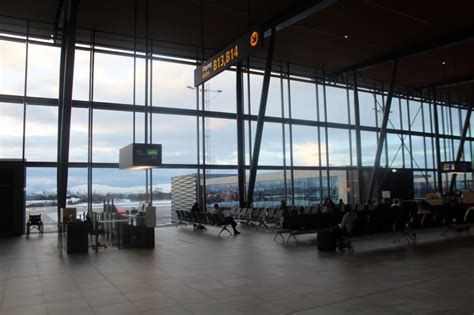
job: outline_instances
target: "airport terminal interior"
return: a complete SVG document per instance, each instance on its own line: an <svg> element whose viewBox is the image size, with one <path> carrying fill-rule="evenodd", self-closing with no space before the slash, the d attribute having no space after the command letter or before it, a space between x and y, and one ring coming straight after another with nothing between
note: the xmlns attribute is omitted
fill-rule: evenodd
<svg viewBox="0 0 474 315"><path fill-rule="evenodd" d="M350 0L263 0L226 2L215 0L7 0L0 2L0 314L474 314L474 202L473 169L474 119L471 115L474 99L474 2L466 0L440 1Z"/></svg>

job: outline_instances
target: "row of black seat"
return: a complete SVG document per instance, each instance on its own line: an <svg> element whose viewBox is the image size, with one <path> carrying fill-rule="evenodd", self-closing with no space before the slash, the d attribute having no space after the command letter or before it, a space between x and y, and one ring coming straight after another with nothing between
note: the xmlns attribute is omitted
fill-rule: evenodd
<svg viewBox="0 0 474 315"><path fill-rule="evenodd" d="M178 224L184 223L188 223L197 225L212 226L220 228L218 235L219 237L222 232L226 231L232 235L232 232L228 228L228 224L222 224L220 220L216 216L215 214L204 212L187 211L183 210L177 210L176 213L179 221Z"/></svg>
<svg viewBox="0 0 474 315"><path fill-rule="evenodd" d="M443 226L455 224L470 224L474 223L474 210L465 210L461 207L450 207L440 206L431 208L431 213L417 213L417 203L406 203L403 208L399 207L392 207L388 206L375 208L374 210L366 210L356 211L357 215L357 219L355 220L351 235L359 235L392 232L401 232L407 229L416 229L426 227ZM296 239L295 235L316 233L321 230L327 228L334 227L341 222L344 214L340 212L330 213L323 213L319 212L314 214L294 213L289 213L283 216L280 228L276 232L274 239L279 235L284 239L282 234L289 233L288 240L292 237Z"/></svg>
<svg viewBox="0 0 474 315"><path fill-rule="evenodd" d="M283 215L284 211L280 209L270 208L235 208L232 214L233 218L237 221L244 225L269 228L270 227L279 227L281 219Z"/></svg>

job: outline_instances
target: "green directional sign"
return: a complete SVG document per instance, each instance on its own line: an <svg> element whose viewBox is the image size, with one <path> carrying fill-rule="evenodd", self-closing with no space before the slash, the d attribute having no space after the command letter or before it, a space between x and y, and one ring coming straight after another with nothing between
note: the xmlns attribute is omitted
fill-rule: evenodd
<svg viewBox="0 0 474 315"><path fill-rule="evenodd" d="M229 45L211 58L195 69L194 76L194 86L196 87L210 79L246 58L257 49L262 46L263 39L261 31L251 31L233 43Z"/></svg>

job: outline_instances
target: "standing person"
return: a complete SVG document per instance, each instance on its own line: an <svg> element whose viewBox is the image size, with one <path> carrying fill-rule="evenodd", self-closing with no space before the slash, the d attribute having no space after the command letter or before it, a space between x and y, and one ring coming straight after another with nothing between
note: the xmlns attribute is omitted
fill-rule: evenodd
<svg viewBox="0 0 474 315"><path fill-rule="evenodd" d="M214 204L214 213L221 223L222 224L227 225L225 224L229 224L232 226L234 233L234 235L239 235L240 233L236 228L237 224L233 218L234 217L228 216L227 218L219 207L218 203Z"/></svg>

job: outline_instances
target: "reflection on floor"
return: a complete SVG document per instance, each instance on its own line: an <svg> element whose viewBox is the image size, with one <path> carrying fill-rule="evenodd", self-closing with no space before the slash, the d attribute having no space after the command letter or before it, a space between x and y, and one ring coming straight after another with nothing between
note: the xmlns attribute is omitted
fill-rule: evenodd
<svg viewBox="0 0 474 315"><path fill-rule="evenodd" d="M312 241L314 237L302 237L299 245L272 241L273 234L243 228L239 237L216 238L217 230L211 228L206 232L193 232L191 227L179 228L160 228L156 230L156 250L116 250L112 248L83 255L59 255L57 248L57 235L49 233L42 238L35 234L28 238L0 239L0 314L277 314L471 314L474 310L474 239L470 234L440 236L440 230L432 230L419 233L419 242L412 247L405 242L395 244L392 237L363 239L354 241L355 253L318 253Z"/></svg>

